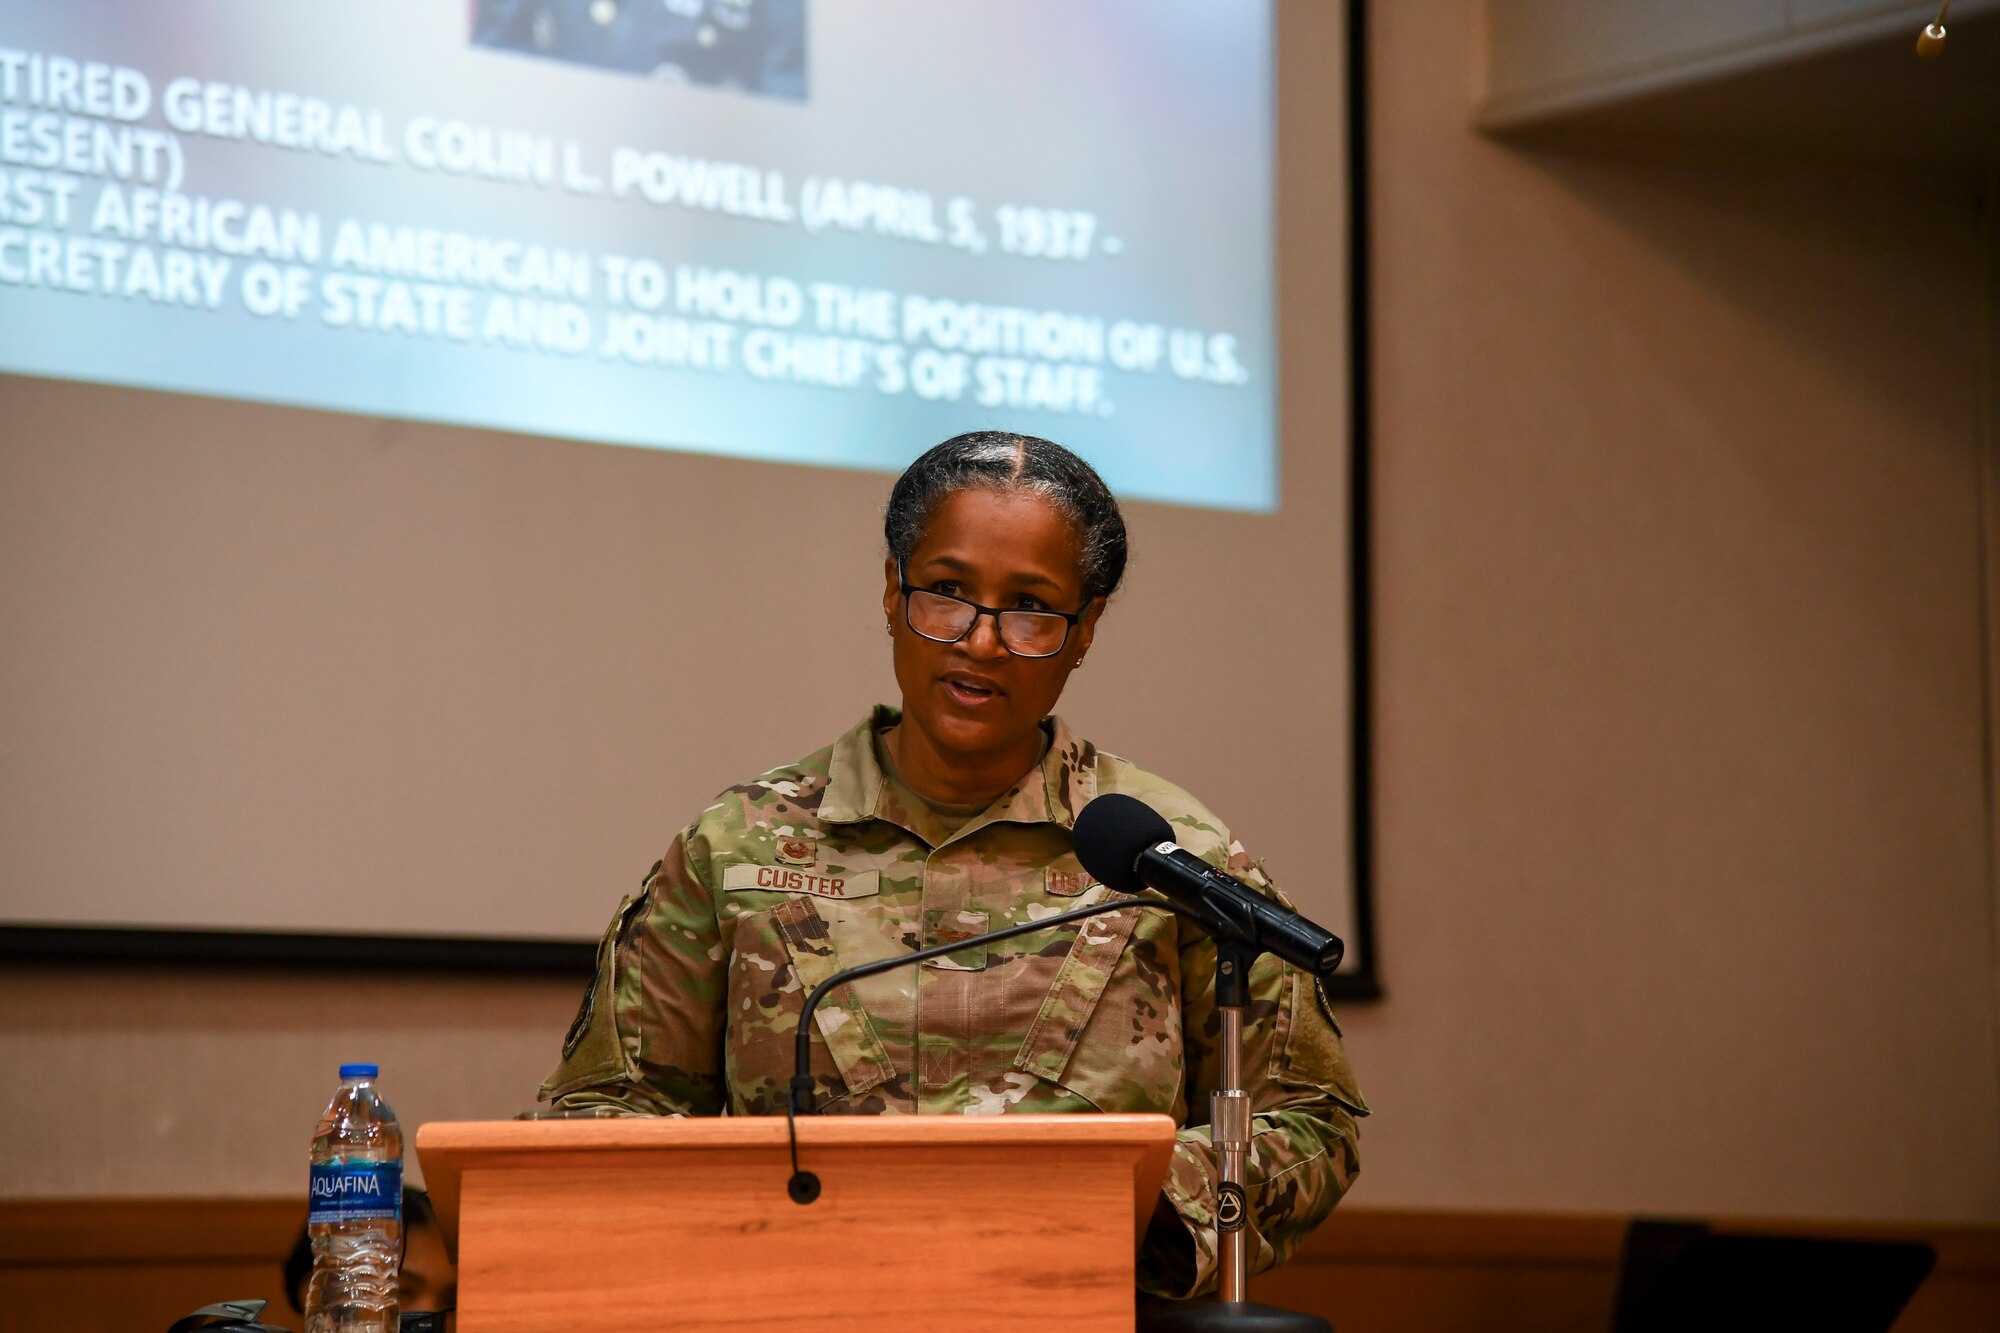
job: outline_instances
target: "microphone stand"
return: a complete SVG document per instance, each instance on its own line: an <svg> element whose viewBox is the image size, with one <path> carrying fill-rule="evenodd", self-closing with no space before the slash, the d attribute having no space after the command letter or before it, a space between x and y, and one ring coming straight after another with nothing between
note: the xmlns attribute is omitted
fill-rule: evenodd
<svg viewBox="0 0 2000 1333"><path fill-rule="evenodd" d="M1221 1178L1216 1191L1215 1218L1219 1242L1220 1298L1217 1302L1171 1305L1142 1312L1137 1326L1141 1333L1333 1333L1332 1325L1318 1316L1250 1302L1247 1298L1247 1238L1246 1161L1250 1145L1252 1109L1242 1076L1242 1021L1248 997L1248 975L1261 949L1210 926L1218 951L1214 999L1221 1019L1219 1081L1211 1096L1210 1137L1220 1156Z"/></svg>
<svg viewBox="0 0 2000 1333"><path fill-rule="evenodd" d="M1213 910L1204 914L1169 900L1120 897L1031 922L845 969L816 986L805 999L796 1036L795 1069L786 1108L792 1174L786 1189L795 1203L808 1206L821 1196L819 1177L798 1166L796 1115L817 1113L813 1103L814 1080L810 1071L810 1036L814 1011L832 988L869 976L956 952L976 940L1002 940L1132 906L1169 910L1196 921L1214 937L1218 952L1215 994L1221 1021L1220 1080L1211 1097L1211 1138L1222 1161L1215 1208L1220 1251L1220 1302L1173 1305L1140 1313L1139 1333L1334 1333L1331 1325L1320 1317L1247 1301L1246 1162L1251 1136L1251 1107L1242 1076L1242 1027L1251 966L1264 951L1255 945L1255 922L1229 920Z"/></svg>

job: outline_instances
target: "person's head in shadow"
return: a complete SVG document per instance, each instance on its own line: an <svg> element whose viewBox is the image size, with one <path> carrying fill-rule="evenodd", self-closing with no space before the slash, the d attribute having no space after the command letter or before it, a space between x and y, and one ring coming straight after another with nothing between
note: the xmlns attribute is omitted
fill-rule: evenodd
<svg viewBox="0 0 2000 1333"><path fill-rule="evenodd" d="M403 1239L399 1278L399 1310L406 1313L445 1311L456 1307L456 1273L445 1247L444 1239L434 1208L425 1189L411 1187L403 1192ZM285 1288L293 1311L303 1314L307 1286L312 1273L312 1258L309 1234L304 1225L284 1265Z"/></svg>

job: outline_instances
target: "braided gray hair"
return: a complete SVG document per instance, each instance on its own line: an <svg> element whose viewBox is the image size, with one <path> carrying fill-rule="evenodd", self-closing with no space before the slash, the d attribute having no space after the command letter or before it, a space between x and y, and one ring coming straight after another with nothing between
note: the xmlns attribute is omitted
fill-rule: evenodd
<svg viewBox="0 0 2000 1333"><path fill-rule="evenodd" d="M1108 599L1121 582L1127 558L1127 534L1118 503L1097 472L1073 452L1047 439L999 431L980 431L955 436L926 451L901 474L891 492L885 516L885 535L889 556L902 565L912 556L937 508L952 494L975 487L1001 491L1025 491L1047 498L1067 520L1077 536L1084 600Z"/></svg>

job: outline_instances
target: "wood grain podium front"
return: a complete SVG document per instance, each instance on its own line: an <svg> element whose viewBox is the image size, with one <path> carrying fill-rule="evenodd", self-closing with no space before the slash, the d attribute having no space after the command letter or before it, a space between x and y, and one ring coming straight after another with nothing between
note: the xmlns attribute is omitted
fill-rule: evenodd
<svg viewBox="0 0 2000 1333"><path fill-rule="evenodd" d="M800 1166L820 1177L820 1199L801 1206L786 1193L790 1169L783 1118L545 1120L425 1124L416 1141L426 1180L458 1259L460 1333L522 1333L753 1329L822 1330L1133 1329L1135 1255L1171 1155L1176 1126L1162 1115L885 1116L808 1118L799 1121Z"/></svg>

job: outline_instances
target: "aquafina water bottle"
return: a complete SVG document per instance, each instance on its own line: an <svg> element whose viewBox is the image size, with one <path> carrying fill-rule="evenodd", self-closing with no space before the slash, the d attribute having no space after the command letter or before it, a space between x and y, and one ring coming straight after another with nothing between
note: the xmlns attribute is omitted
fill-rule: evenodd
<svg viewBox="0 0 2000 1333"><path fill-rule="evenodd" d="M341 1083L316 1127L311 1150L308 1230L314 1262L305 1300L306 1333L396 1333L399 1324L398 1283L402 1229L401 1211L403 1138L393 1111L376 1090L377 1065L347 1064L340 1067Z"/></svg>

